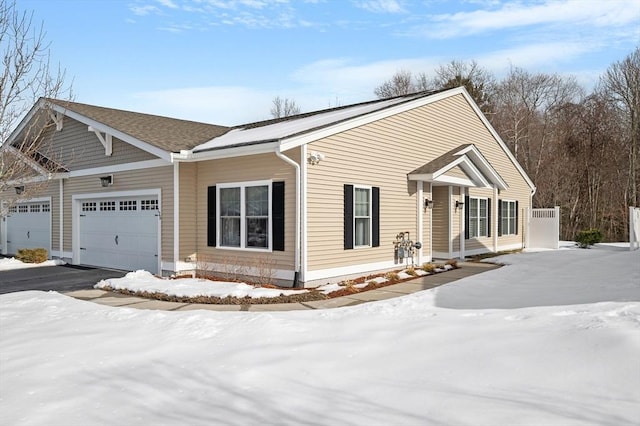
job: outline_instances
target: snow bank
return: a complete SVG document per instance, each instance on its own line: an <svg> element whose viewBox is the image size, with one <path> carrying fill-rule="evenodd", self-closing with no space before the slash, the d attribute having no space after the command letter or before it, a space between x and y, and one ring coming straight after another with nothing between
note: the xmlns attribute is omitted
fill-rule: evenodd
<svg viewBox="0 0 640 426"><path fill-rule="evenodd" d="M509 265L433 290L348 308L311 311L271 312L149 311L101 306L52 293L30 292L0 295L0 423L15 425L55 424L76 425L208 425L213 424L348 425L580 425L605 426L636 425L640 408L640 362L640 303L638 297L640 252L605 251L600 249L529 253L506 257Z"/></svg>
<svg viewBox="0 0 640 426"><path fill-rule="evenodd" d="M36 267L53 266L63 265L67 263L59 259L49 260L45 261L41 263L25 263L17 259L13 258L0 258L0 271L5 271L10 270L30 268Z"/></svg>
<svg viewBox="0 0 640 426"><path fill-rule="evenodd" d="M101 281L93 287L98 288L111 288L119 290L129 290L135 292L160 293L180 297L190 297L207 296L224 298L229 297L271 298L307 292L307 290L292 290L263 288L255 287L245 283L223 282L200 279L184 278L172 280L159 278L144 270L127 273L123 278L113 278Z"/></svg>

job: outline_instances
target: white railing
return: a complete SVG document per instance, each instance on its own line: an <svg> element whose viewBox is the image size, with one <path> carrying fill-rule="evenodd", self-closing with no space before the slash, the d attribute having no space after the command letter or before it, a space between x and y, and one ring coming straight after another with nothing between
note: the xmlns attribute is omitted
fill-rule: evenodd
<svg viewBox="0 0 640 426"><path fill-rule="evenodd" d="M559 249L560 219L560 207L552 208L535 208L530 210L528 225L527 240L527 248L540 248Z"/></svg>
<svg viewBox="0 0 640 426"><path fill-rule="evenodd" d="M640 248L640 207L629 207L629 234L630 250L636 250Z"/></svg>

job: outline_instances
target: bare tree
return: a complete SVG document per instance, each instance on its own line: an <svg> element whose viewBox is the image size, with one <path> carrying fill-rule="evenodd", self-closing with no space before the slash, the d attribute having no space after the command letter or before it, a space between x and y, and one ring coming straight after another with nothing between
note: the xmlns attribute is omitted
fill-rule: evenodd
<svg viewBox="0 0 640 426"><path fill-rule="evenodd" d="M490 114L493 110L491 100L496 85L494 76L487 70L479 66L475 60L468 62L453 60L449 63L438 67L435 71L435 77L431 80L430 87L437 89L446 89L463 86L485 114Z"/></svg>
<svg viewBox="0 0 640 426"><path fill-rule="evenodd" d="M294 100L286 98L283 99L278 96L272 100L273 105L270 111L273 118L279 118L288 117L294 115L300 114L301 110Z"/></svg>
<svg viewBox="0 0 640 426"><path fill-rule="evenodd" d="M629 203L637 207L640 201L638 191L640 175L640 170L638 151L640 147L640 47L636 47L634 51L623 60L612 64L605 73L601 80L602 88L614 103L623 113L627 130L629 161L629 174L628 178L629 194Z"/></svg>
<svg viewBox="0 0 640 426"><path fill-rule="evenodd" d="M509 74L497 87L494 99L496 113L490 119L493 125L530 176L536 181L538 176L550 158L549 146L553 143L555 113L558 108L569 103L578 103L583 95L583 90L577 83L573 77L564 77L542 73L532 74L520 68L512 68Z"/></svg>
<svg viewBox="0 0 640 426"><path fill-rule="evenodd" d="M406 95L418 91L416 84L414 84L412 73L407 70L399 70L391 78L374 89L374 92L377 97L381 99L385 99L397 96Z"/></svg>
<svg viewBox="0 0 640 426"><path fill-rule="evenodd" d="M41 176L57 171L60 167L52 157L49 141L44 137L52 123L49 113L43 110L24 128L16 129L20 121L40 97L57 98L66 95L71 96L71 88L65 85L65 72L60 67L52 68L50 64L50 46L45 40L43 25L37 26L33 25L33 12L21 12L17 9L15 1L0 0L0 47L2 51L3 68L0 73L0 193L6 192L3 197L5 207L15 201L7 197L6 190L26 180L33 181L35 176ZM34 196L38 185L23 185L25 191L14 198L28 198Z"/></svg>

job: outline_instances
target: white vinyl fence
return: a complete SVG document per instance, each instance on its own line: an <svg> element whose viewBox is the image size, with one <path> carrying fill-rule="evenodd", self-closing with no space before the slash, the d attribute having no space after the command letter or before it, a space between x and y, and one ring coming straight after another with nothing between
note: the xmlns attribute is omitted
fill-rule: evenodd
<svg viewBox="0 0 640 426"><path fill-rule="evenodd" d="M640 207L629 207L629 232L630 250L636 250L640 248Z"/></svg>
<svg viewBox="0 0 640 426"><path fill-rule="evenodd" d="M528 231L526 234L527 240L525 244L527 248L538 248L559 249L560 219L560 207L552 208L537 208L531 209L528 219Z"/></svg>

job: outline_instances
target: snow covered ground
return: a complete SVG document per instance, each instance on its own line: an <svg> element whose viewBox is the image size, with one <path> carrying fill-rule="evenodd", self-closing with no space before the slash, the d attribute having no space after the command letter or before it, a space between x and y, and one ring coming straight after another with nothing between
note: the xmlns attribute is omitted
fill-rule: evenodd
<svg viewBox="0 0 640 426"><path fill-rule="evenodd" d="M61 260L49 260L39 263L25 263L17 259L13 258L0 258L0 271L20 269L37 267L62 265L66 263Z"/></svg>
<svg viewBox="0 0 640 426"><path fill-rule="evenodd" d="M509 265L438 288L390 300L331 310L279 312L161 312L107 307L53 293L27 292L0 295L0 425L247 425L252 424L333 425L637 425L640 411L640 253L606 245L588 250L560 250L502 256L496 260Z"/></svg>

